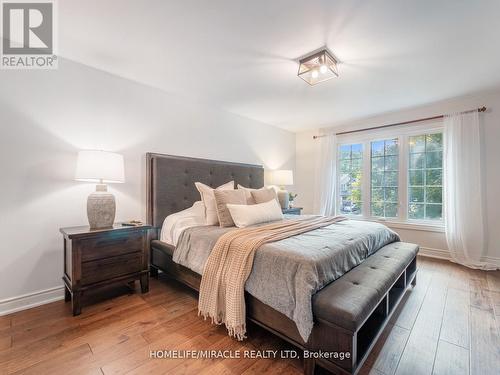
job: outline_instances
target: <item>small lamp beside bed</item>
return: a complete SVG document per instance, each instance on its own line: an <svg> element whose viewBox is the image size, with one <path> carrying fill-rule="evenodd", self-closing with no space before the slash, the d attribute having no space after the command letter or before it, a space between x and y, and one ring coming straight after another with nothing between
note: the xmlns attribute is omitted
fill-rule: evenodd
<svg viewBox="0 0 500 375"><path fill-rule="evenodd" d="M287 190L285 190L285 186L293 185L293 170L274 170L271 175L272 184L277 185L281 188L277 191L278 199L282 209L288 209L290 205L289 200L289 194Z"/></svg>
<svg viewBox="0 0 500 375"><path fill-rule="evenodd" d="M107 191L107 183L124 183L124 160L122 155L112 152L92 150L87 150L78 152L77 168L76 166L75 180L89 182L97 182L96 191L90 194L87 201L87 213L90 229L100 229L112 227L115 219L116 207L115 196Z"/></svg>

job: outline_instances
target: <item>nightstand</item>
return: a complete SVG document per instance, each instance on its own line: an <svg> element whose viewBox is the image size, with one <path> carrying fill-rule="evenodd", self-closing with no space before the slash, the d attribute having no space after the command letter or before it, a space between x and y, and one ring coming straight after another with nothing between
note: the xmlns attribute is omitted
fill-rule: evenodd
<svg viewBox="0 0 500 375"><path fill-rule="evenodd" d="M142 294L148 292L149 286L148 264L149 260L149 232L152 227L147 225L137 227L125 226L116 223L112 228L94 230L90 230L88 226L61 228L60 232L64 235L64 272L63 279L65 286L65 301L72 301L73 316L81 314L81 296L87 290L118 282L132 282L140 280Z"/></svg>
<svg viewBox="0 0 500 375"><path fill-rule="evenodd" d="M293 207L286 209L282 209L282 213L284 214L301 215L302 207Z"/></svg>

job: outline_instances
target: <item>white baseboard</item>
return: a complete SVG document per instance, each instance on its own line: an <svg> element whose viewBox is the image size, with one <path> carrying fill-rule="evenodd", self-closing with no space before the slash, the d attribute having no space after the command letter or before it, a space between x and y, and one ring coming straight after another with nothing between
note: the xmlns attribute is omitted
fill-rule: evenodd
<svg viewBox="0 0 500 375"><path fill-rule="evenodd" d="M423 247L420 247L419 254L420 255L422 256L434 258L446 260L451 260L451 258L450 254L448 250L439 249Z"/></svg>
<svg viewBox="0 0 500 375"><path fill-rule="evenodd" d="M419 255L427 257L435 258L440 259L447 260L451 261L451 257L449 252L448 250L429 248L424 247L420 247ZM498 266L500 269L500 258L486 256L481 259L484 262Z"/></svg>
<svg viewBox="0 0 500 375"><path fill-rule="evenodd" d="M57 287L51 288L23 295L2 300L0 300L0 316L31 308L64 299L64 286L59 286Z"/></svg>
<svg viewBox="0 0 500 375"><path fill-rule="evenodd" d="M484 258L483 256L483 261L484 261L488 263L493 264L499 267L500 269L500 258L485 256Z"/></svg>

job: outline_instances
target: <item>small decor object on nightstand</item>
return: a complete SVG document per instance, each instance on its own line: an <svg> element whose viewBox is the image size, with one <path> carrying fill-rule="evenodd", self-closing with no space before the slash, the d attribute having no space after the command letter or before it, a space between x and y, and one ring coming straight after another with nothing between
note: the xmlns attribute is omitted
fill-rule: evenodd
<svg viewBox="0 0 500 375"><path fill-rule="evenodd" d="M122 183L125 181L124 174L124 161L122 155L115 153L103 151L94 151L88 150L79 152L75 177L76 181L98 182L95 192L89 195L87 202L87 212L90 228L95 229L108 228L112 227L115 219L116 205L114 196L107 191L107 183Z"/></svg>
<svg viewBox="0 0 500 375"><path fill-rule="evenodd" d="M293 170L276 170L272 172L272 184L280 186L280 190L277 193L280 204L282 209L289 209L289 195L287 190L285 190L285 186L289 185L293 185Z"/></svg>
<svg viewBox="0 0 500 375"><path fill-rule="evenodd" d="M298 195L299 194L295 194L290 192L289 195L289 208L293 208L294 205L294 201L295 199Z"/></svg>
<svg viewBox="0 0 500 375"><path fill-rule="evenodd" d="M131 221L121 222L122 226L132 226L136 227L144 225L143 224L143 222L138 220L129 220Z"/></svg>

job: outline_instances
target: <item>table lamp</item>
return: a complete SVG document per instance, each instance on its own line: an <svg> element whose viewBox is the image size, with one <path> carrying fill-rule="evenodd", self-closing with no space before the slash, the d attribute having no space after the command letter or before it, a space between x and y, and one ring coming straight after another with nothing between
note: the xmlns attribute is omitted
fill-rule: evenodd
<svg viewBox="0 0 500 375"><path fill-rule="evenodd" d="M115 153L105 151L85 150L78 153L77 165L75 176L75 180L89 182L97 182L96 191L90 194L87 201L87 213L89 224L91 229L99 229L112 227L115 219L116 207L115 196L107 191L107 183L124 183L124 159L122 155Z"/></svg>
<svg viewBox="0 0 500 375"><path fill-rule="evenodd" d="M277 193L279 202L280 202L281 208L285 209L289 209L289 195L287 190L285 190L285 186L289 185L293 185L293 170L276 170L272 172L272 184L280 186L280 191L279 189Z"/></svg>

